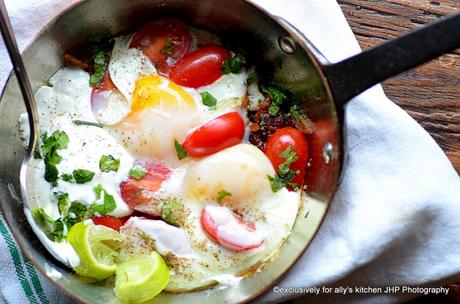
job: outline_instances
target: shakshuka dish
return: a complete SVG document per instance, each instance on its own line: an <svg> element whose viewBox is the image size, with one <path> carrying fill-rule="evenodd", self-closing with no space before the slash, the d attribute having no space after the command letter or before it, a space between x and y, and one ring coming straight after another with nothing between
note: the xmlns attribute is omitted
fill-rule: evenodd
<svg viewBox="0 0 460 304"><path fill-rule="evenodd" d="M309 169L309 137L315 127L299 104L295 103L287 90L273 82L268 75L259 75L242 50L230 49L218 35L188 25L174 17L153 20L134 33L105 40L91 38L85 50L68 52L65 56L66 65L54 74L35 94L39 112L40 139L31 164L33 171L33 188L30 195L31 207L26 213L33 220L32 227L39 238L52 255L90 283L109 279L113 283L115 295L125 303L137 303L149 300L162 292L185 292L229 284L260 270L274 258L289 236L308 186L304 181ZM26 141L28 135L27 114L19 116L19 130Z"/></svg>

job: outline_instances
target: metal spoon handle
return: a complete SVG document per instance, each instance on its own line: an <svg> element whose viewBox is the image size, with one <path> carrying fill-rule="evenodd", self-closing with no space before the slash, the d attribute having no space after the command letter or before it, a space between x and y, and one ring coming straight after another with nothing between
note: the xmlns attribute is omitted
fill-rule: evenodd
<svg viewBox="0 0 460 304"><path fill-rule="evenodd" d="M38 113L34 97L21 55L18 48L13 30L7 13L5 5L3 0L0 0L0 30L8 52L17 78L27 111L29 119L30 134L29 141L29 146L28 146L26 159L31 156L38 138Z"/></svg>

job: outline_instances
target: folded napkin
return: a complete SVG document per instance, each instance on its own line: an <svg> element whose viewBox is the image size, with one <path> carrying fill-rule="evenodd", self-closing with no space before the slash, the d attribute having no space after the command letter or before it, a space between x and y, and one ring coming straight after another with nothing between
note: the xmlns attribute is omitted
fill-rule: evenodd
<svg viewBox="0 0 460 304"><path fill-rule="evenodd" d="M460 179L444 154L434 141L418 124L396 105L386 98L379 85L353 99L346 107L344 130L346 145L342 180L325 220L307 251L296 264L273 289L258 299L258 303L277 302L304 295L298 303L391 303L404 301L429 290L420 288L397 293L376 293L359 287L381 287L383 291L386 286L440 287L460 279L460 220ZM253 0L269 11L290 21L333 63L361 51L337 3L333 0ZM9 233L4 220L0 218L0 293L5 303L71 303L71 300L52 287L48 281L38 273L20 251ZM6 1L21 50L27 45L53 16L76 1L42 0ZM1 58L0 84L3 85L11 68L4 47L0 45ZM297 287L290 293L284 293L284 287ZM333 293L346 290L347 294ZM339 286L343 289L325 289Z"/></svg>

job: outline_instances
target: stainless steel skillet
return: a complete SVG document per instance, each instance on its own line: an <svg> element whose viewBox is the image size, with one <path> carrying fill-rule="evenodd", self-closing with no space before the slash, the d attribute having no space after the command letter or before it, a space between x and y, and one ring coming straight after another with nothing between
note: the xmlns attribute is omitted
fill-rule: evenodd
<svg viewBox="0 0 460 304"><path fill-rule="evenodd" d="M339 181L342 157L341 126L342 108L349 99L379 81L417 65L460 45L460 15L389 43L337 64L330 64L303 35L283 19L272 15L248 2L241 0L205 0L195 1L173 0L168 1L144 0L125 1L121 0L90 0L78 3L52 21L45 30L24 53L24 58L34 90L47 83L48 78L63 65L63 54L65 50L84 40L91 34L113 35L132 29L154 18L172 14L178 16L195 25L210 29L220 34L229 41L246 49L253 60L265 71L272 74L275 81L287 87L304 106L310 118L316 123L322 144L310 169L315 173L309 182L311 199L300 212L291 236L277 259L262 271L246 279L231 289L214 289L178 295L163 295L155 300L159 303L197 303L244 302L256 297L270 287L289 268L308 246L323 218ZM31 261L65 292L84 302L103 303L115 301L110 286L86 284L51 257L34 235L24 216L20 188L19 169L24 152L16 130L17 117L24 111L15 78L11 77L4 91L0 105L0 137L2 144L0 148L0 201L3 213L18 243ZM27 172L25 172L25 185L27 189Z"/></svg>

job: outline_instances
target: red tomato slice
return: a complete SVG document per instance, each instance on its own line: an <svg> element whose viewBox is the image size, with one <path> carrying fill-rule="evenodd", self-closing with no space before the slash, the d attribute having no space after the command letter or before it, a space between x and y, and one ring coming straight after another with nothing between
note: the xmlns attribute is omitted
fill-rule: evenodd
<svg viewBox="0 0 460 304"><path fill-rule="evenodd" d="M120 231L120 229L129 218L131 216L129 216L118 218L111 216L101 216L99 217L93 217L91 218L95 225L103 225L107 227L111 228L117 231Z"/></svg>
<svg viewBox="0 0 460 304"><path fill-rule="evenodd" d="M300 189L303 185L303 182L305 174L308 155L308 145L307 141L301 132L295 128L287 127L278 130L269 137L264 151L278 174L279 166L285 162L285 159L279 155L289 147L290 147L294 150L299 160L291 164L290 168L295 171L299 170L299 174L291 180L291 182L297 184Z"/></svg>
<svg viewBox="0 0 460 304"><path fill-rule="evenodd" d="M192 38L187 26L179 20L171 18L164 18L149 23L142 27L134 36L129 47L134 47L142 50L143 52L155 65L160 74L167 75L170 69L169 61L171 65L178 61L186 54L190 47Z"/></svg>
<svg viewBox="0 0 460 304"><path fill-rule="evenodd" d="M202 210L201 219L202 227L212 240L216 242L225 248L239 251L252 249L261 246L264 241L261 235L257 232L253 223L244 221L242 217L232 212L226 207L208 205Z"/></svg>
<svg viewBox="0 0 460 304"><path fill-rule="evenodd" d="M147 170L147 174L137 181L134 177L130 177L120 183L120 188L121 196L126 203L132 208L135 208L139 205L148 204L153 199L147 194L150 192L155 192L159 190L163 181L167 180L169 178L171 171L169 168L161 164L148 164L143 166Z"/></svg>
<svg viewBox="0 0 460 304"><path fill-rule="evenodd" d="M213 119L206 123L202 126L188 134L182 145L190 157L200 157L212 154L226 148L237 144L241 142L244 136L244 123L239 113L235 112L229 112Z"/></svg>
<svg viewBox="0 0 460 304"><path fill-rule="evenodd" d="M196 88L213 83L215 81L223 75L221 69L222 65L226 59L230 58L231 54L229 51L222 47L217 45L208 45L188 54L179 61L170 71L169 78L178 84L188 87Z"/></svg>

